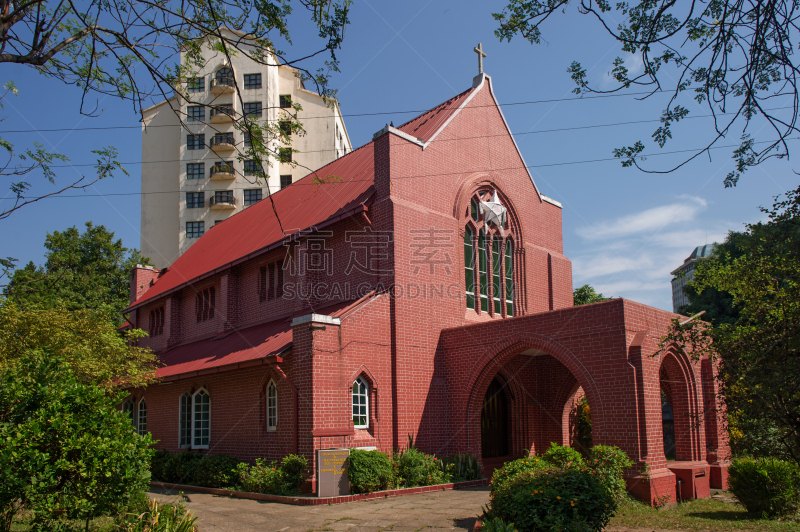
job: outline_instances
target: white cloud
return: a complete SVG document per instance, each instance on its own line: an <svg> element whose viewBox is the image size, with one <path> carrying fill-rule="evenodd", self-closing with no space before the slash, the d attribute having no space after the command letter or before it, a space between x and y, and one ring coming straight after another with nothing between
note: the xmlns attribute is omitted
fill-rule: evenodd
<svg viewBox="0 0 800 532"><path fill-rule="evenodd" d="M632 54L625 52L621 56L625 63L625 66L628 70L628 77L631 78L638 76L644 71L644 65L640 55L638 54ZM612 72L614 67L612 62L604 73L603 73L599 83L601 89L606 90L619 86L619 82L614 79Z"/></svg>
<svg viewBox="0 0 800 532"><path fill-rule="evenodd" d="M641 212L620 217L615 220L599 223L592 226L581 227L577 231L578 235L586 239L612 239L643 232L660 230L670 224L677 224L693 220L697 214L706 208L707 202L702 198L691 196L683 196L680 201L666 205L649 209Z"/></svg>
<svg viewBox="0 0 800 532"><path fill-rule="evenodd" d="M639 270L653 267L654 263L650 257L646 255L641 255L632 257L620 254L618 255L593 255L585 259L577 258L573 260L573 271L576 278L581 279L591 278L616 274L622 272L634 270Z"/></svg>

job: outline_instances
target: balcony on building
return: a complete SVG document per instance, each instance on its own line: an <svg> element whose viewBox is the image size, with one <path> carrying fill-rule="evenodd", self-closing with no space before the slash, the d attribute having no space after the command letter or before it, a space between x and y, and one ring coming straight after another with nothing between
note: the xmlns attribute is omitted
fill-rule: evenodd
<svg viewBox="0 0 800 532"><path fill-rule="evenodd" d="M235 149L234 133L222 133L214 135L211 139L210 148L215 152L229 152Z"/></svg>
<svg viewBox="0 0 800 532"><path fill-rule="evenodd" d="M224 162L218 162L214 164L211 168L210 173L210 179L215 180L230 180L235 179L235 171L231 161L226 161Z"/></svg>
<svg viewBox="0 0 800 532"><path fill-rule="evenodd" d="M233 76L215 76L211 81L211 85L210 89L213 94L219 94L232 93L234 92L235 82Z"/></svg>
<svg viewBox="0 0 800 532"><path fill-rule="evenodd" d="M235 209L236 203L233 191L217 191L209 200L211 209L218 210L224 210Z"/></svg>
<svg viewBox="0 0 800 532"><path fill-rule="evenodd" d="M231 123L234 119L234 111L232 105L228 104L213 106L210 111L210 116L211 122L224 123Z"/></svg>

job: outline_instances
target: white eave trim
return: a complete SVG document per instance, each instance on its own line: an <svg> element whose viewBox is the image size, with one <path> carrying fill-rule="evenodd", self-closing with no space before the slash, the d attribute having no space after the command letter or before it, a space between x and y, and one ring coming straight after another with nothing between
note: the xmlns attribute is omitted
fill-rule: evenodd
<svg viewBox="0 0 800 532"><path fill-rule="evenodd" d="M167 103L172 102L177 100L177 96L174 96L170 98L162 101L144 109L140 112L143 114L155 109Z"/></svg>
<svg viewBox="0 0 800 532"><path fill-rule="evenodd" d="M291 324L292 327L309 323L319 323L331 325L341 325L341 318L326 315L316 314L309 314L301 317L294 318Z"/></svg>
<svg viewBox="0 0 800 532"><path fill-rule="evenodd" d="M555 200L544 195L540 195L541 199L545 202L549 203L557 207L562 208L563 208L562 204L559 202Z"/></svg>

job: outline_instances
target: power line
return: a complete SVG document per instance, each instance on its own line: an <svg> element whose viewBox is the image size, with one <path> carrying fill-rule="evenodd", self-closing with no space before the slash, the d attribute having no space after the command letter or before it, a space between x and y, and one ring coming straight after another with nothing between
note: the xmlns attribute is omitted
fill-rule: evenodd
<svg viewBox="0 0 800 532"><path fill-rule="evenodd" d="M513 170L541 168L602 162L619 161L618 157L596 159L534 165L505 167L505 168L484 169L432 174L392 177L391 180L458 175L480 171L500 172ZM171 191L143 192L95 194L55 195L50 198L75 198L98 197L129 196L139 196L155 194L171 194L183 192L194 192L185 190L175 190ZM641 158L695 152L705 149L703 148L696 148L649 154L637 156ZM308 183L294 182L289 186L321 186L325 184L336 184L339 182L331 183ZM708 149L723 149L740 147L733 145L715 146ZM373 179L352 179L344 182L358 182L373 181ZM753 142L753 145L770 143L771 141ZM22 199L32 199L37 196L27 196ZM211 189L202 191L215 192Z"/></svg>
<svg viewBox="0 0 800 532"><path fill-rule="evenodd" d="M512 133L510 134L517 137L528 135L592 129L661 122L660 119L632 121L560 128ZM135 161L120 163L122 165L133 165L158 164L180 162L192 163L203 162L202 160L176 159L169 160L149 161ZM447 142L506 136L506 133L486 135L478 135L467 137L457 137L433 140L433 142ZM52 168L95 167L98 163L79 163L81 164L49 165ZM737 114L732 112L724 113L689 116L682 119L683 120L706 118ZM298 151L298 154L337 152L342 149L333 149ZM768 109L765 111L773 111L793 108L793 105ZM398 142L393 146L417 146L412 143ZM225 161L224 157L220 156L211 160L218 161ZM244 153L238 150L238 154Z"/></svg>
<svg viewBox="0 0 800 532"><path fill-rule="evenodd" d="M574 101L607 98L640 96L652 93L649 91L643 92L620 94L613 94L589 96L516 102L496 104L501 107L570 101ZM135 126L110 126L75 128L33 129L0 131L0 134L78 131L101 130L132 129L142 129L141 125ZM366 113L352 113L346 114L305 117L301 120L333 118L337 116L346 117L361 117L418 113L425 113L439 106L429 109ZM149 128L172 127L181 127L177 125L159 125L145 126ZM473 105L468 108L495 107L494 103L484 105ZM442 110L458 109L458 107L447 107ZM284 120L264 120L268 122L280 122ZM211 125L204 121L196 125ZM207 105L213 108L214 105Z"/></svg>

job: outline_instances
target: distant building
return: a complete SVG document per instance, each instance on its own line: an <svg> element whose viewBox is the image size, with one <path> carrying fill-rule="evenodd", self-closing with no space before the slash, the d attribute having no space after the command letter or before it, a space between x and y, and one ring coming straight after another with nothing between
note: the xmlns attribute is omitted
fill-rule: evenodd
<svg viewBox="0 0 800 532"><path fill-rule="evenodd" d="M305 89L297 69L270 60L268 65L260 64L244 54L229 57L205 45L203 51L206 63L188 87L191 102L174 96L143 111L142 153L141 251L159 268L171 264L213 226L351 151L351 144L336 100L325 101L318 93ZM295 163L272 161L264 170L265 176L259 177L260 170L247 156L249 141L235 126L245 114L261 123L279 121L287 117L293 103L303 106L297 117L305 130L305 135L293 134L291 146L297 153L286 152L285 160ZM284 150L277 140L268 146L273 150ZM224 29L232 37L246 37Z"/></svg>
<svg viewBox="0 0 800 532"><path fill-rule="evenodd" d="M690 303L685 292L685 286L693 280L696 265L700 260L710 257L717 243L714 243L696 247L690 256L685 260L683 264L671 272L673 276L672 282L672 293L673 311L677 313L679 309Z"/></svg>

